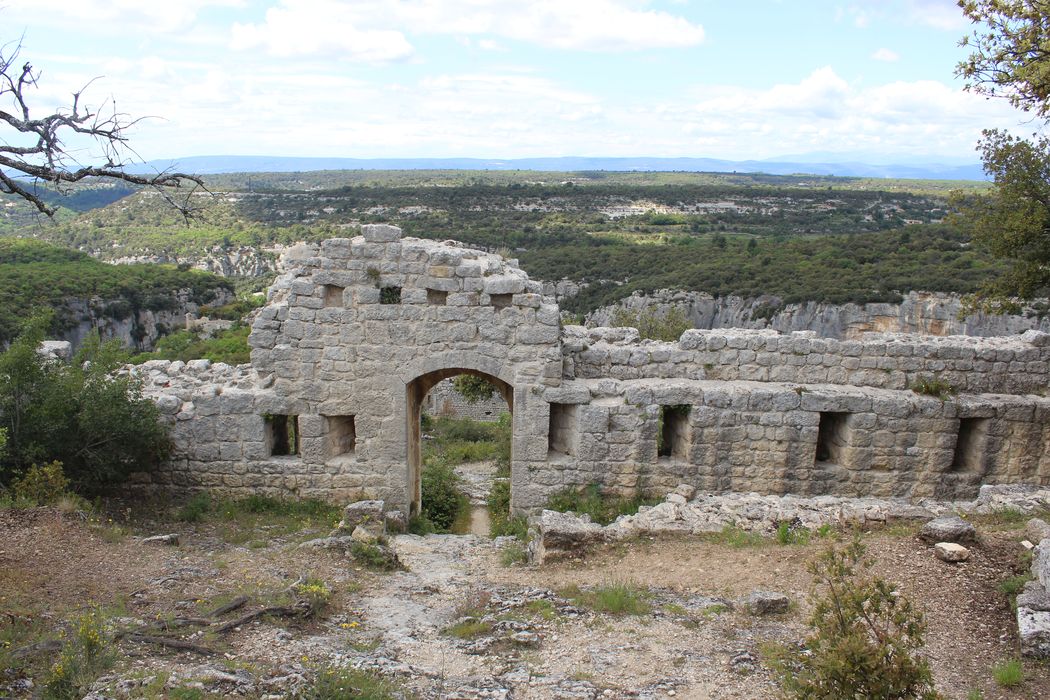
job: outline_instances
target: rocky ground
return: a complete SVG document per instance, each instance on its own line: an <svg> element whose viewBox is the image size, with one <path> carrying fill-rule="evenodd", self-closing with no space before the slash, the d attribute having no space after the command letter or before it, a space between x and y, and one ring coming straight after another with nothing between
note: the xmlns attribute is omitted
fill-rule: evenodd
<svg viewBox="0 0 1050 700"><path fill-rule="evenodd" d="M262 516L249 522L209 517L198 523L176 522L165 509L150 508L113 523L49 509L0 511L0 662L15 669L0 676L0 696L30 697L39 690L57 654L54 643L73 618L96 605L104 608L108 634L123 632L116 665L95 683L93 697L285 697L308 689L319 667L349 666L392 681L404 696L430 698L776 698L768 651L776 644L794 644L805 634L810 580L804 565L824 547L824 539L780 546L773 537L642 536L613 543L585 559L536 567L506 562L516 543L473 536L398 536L391 541L405 570L375 572L343 550L303 549L299 543L326 534L333 523ZM993 666L1017 655L1016 623L999 583L1024 569L1019 559L1025 519L1007 516L972 516L982 537L968 562L950 565L937 559L911 526L888 526L863 535L880 575L894 582L925 611L929 624L927 650L939 687L951 698L1050 698L1050 667L1025 661L1026 681L1009 690L993 681ZM313 617L298 614L287 593L306 582L322 582L331 599ZM755 615L744 602L756 590L786 594L788 610ZM618 590L627 598L626 612L603 612L596 592ZM197 648L182 650L129 636L136 631L185 640ZM142 543L143 536L178 532L178 546ZM222 630L223 623L242 619L267 605L278 611ZM231 612L219 610L248 598Z"/></svg>

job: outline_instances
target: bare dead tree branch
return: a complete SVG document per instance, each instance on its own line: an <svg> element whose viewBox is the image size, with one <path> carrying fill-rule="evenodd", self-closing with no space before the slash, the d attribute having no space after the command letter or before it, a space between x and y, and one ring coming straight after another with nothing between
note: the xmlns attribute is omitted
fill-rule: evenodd
<svg viewBox="0 0 1050 700"><path fill-rule="evenodd" d="M126 169L136 154L129 145L127 131L140 121L117 111L115 102L107 100L97 109L84 103L83 96L93 79L72 95L70 105L39 117L32 108L29 92L37 87L41 74L28 60L21 67L17 66L21 45L20 41L0 47L0 192L21 197L49 217L57 211L37 191L37 184L45 183L61 191L62 186L93 179L116 180L155 189L166 201L188 219L197 211L191 205L194 195L201 191L207 191L201 178L195 175L167 170L148 175L130 173ZM91 144L93 151L86 159L97 163L84 165L73 156L69 138L76 138Z"/></svg>

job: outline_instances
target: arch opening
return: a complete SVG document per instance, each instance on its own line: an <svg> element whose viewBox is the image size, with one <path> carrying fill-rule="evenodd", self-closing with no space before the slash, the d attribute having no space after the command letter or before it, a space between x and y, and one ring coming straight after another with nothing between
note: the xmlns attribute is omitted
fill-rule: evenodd
<svg viewBox="0 0 1050 700"><path fill-rule="evenodd" d="M428 394L439 384L445 380L463 375L467 375L482 378L490 383L504 402L509 413L513 414L514 406L514 394L513 387L505 381L491 374L471 368L454 367L436 370L420 375L406 384L406 410L408 445L408 492L411 496L410 505L410 516L414 517L420 514L422 506L422 475L424 467L422 417Z"/></svg>

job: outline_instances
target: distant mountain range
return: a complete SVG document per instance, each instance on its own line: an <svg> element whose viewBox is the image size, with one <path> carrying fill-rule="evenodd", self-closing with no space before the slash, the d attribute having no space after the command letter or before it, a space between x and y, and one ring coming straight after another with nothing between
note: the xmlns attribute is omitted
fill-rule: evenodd
<svg viewBox="0 0 1050 700"><path fill-rule="evenodd" d="M965 180L986 180L981 164L922 162L912 156L907 157L908 164L875 165L859 161L839 162L822 159L832 154L787 156L792 160L779 159L734 161L705 158L625 157L621 158L593 157L570 157L499 159L459 158L401 158L377 159L257 156L197 156L167 160L155 160L128 169L135 172L152 172L170 169L205 175L212 174L252 172L302 172L324 170L497 170L576 171L665 171L761 173L775 175L793 175L802 174L853 177Z"/></svg>

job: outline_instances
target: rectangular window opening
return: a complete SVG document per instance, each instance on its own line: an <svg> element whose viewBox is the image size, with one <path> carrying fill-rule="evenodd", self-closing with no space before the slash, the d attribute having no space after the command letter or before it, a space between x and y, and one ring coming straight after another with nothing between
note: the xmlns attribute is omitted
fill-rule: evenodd
<svg viewBox="0 0 1050 700"><path fill-rule="evenodd" d="M850 414L842 412L821 412L820 416L815 457L815 461L841 465L845 462L845 450L848 444L848 422Z"/></svg>
<svg viewBox="0 0 1050 700"><path fill-rule="evenodd" d="M689 437L689 424L688 419L691 407L687 405L666 405L660 407L660 413L657 442L658 446L658 456L680 460L688 459Z"/></svg>
<svg viewBox="0 0 1050 700"><path fill-rule="evenodd" d="M442 306L447 305L448 292L439 290L427 289L427 301L428 305Z"/></svg>
<svg viewBox="0 0 1050 700"><path fill-rule="evenodd" d="M267 415L266 422L271 456L294 456L299 454L299 440L298 415Z"/></svg>
<svg viewBox="0 0 1050 700"><path fill-rule="evenodd" d="M401 303L402 288L398 286L385 286L380 289L380 304L392 305Z"/></svg>
<svg viewBox="0 0 1050 700"><path fill-rule="evenodd" d="M490 297L490 303L494 308L499 309L507 308L512 305L513 294L492 294Z"/></svg>
<svg viewBox="0 0 1050 700"><path fill-rule="evenodd" d="M556 455L575 456L577 452L576 446L577 442L577 404L564 404L550 403L549 441L549 452Z"/></svg>
<svg viewBox="0 0 1050 700"><path fill-rule="evenodd" d="M353 454L356 448L356 434L355 417L351 415L343 415L341 416L326 416L327 426L327 438L328 456L333 457Z"/></svg>
<svg viewBox="0 0 1050 700"><path fill-rule="evenodd" d="M951 471L978 471L983 458L990 420L986 418L961 418L959 422L957 438L951 466Z"/></svg>
<svg viewBox="0 0 1050 700"><path fill-rule="evenodd" d="M326 308L343 306L343 296L345 288L337 285L324 285L323 300L323 304Z"/></svg>

